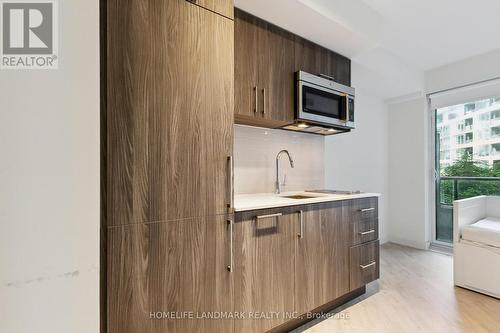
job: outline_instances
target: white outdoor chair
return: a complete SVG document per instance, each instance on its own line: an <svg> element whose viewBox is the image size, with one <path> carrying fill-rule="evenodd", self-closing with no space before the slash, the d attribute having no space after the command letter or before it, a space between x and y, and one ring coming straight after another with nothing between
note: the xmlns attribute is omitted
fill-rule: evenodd
<svg viewBox="0 0 500 333"><path fill-rule="evenodd" d="M500 299L500 196L479 196L472 198L454 201L453 232L454 258L454 285L469 289L495 297Z"/></svg>

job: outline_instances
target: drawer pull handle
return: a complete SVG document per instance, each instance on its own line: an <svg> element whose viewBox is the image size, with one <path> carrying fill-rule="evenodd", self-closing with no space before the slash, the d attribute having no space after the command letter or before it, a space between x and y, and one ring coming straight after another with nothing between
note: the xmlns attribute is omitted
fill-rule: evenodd
<svg viewBox="0 0 500 333"><path fill-rule="evenodd" d="M256 218L257 220L266 218L279 217L283 215L282 213L276 213L274 214L262 215L256 216Z"/></svg>
<svg viewBox="0 0 500 333"><path fill-rule="evenodd" d="M365 269L373 266L376 265L376 261L374 261L366 265L360 265L360 268L364 270Z"/></svg>
<svg viewBox="0 0 500 333"><path fill-rule="evenodd" d="M374 229L367 231L363 232L359 232L359 235L366 235L370 234L375 233L375 230Z"/></svg>
<svg viewBox="0 0 500 333"><path fill-rule="evenodd" d="M299 232L298 236L299 238L303 238L304 233L303 232L303 210L299 210L299 224L300 222L299 228Z"/></svg>
<svg viewBox="0 0 500 333"><path fill-rule="evenodd" d="M374 211L376 209L373 207L369 208L361 209L358 211L363 213L364 212Z"/></svg>
<svg viewBox="0 0 500 333"><path fill-rule="evenodd" d="M256 86L254 87L254 91L255 97L254 95L255 101L255 105L254 112L257 113L258 111L258 87Z"/></svg>

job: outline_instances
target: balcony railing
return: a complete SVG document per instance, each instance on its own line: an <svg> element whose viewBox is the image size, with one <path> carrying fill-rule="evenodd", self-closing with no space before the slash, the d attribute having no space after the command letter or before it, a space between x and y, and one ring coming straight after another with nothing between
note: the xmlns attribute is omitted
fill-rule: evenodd
<svg viewBox="0 0 500 333"><path fill-rule="evenodd" d="M446 205L452 205L454 200L464 199L480 195L500 195L500 177L440 177L439 189L440 189L439 195L440 203Z"/></svg>
<svg viewBox="0 0 500 333"><path fill-rule="evenodd" d="M464 199L480 195L496 195L500 196L500 177L440 177L438 183L436 221L436 239L445 242L452 242L453 236L453 200Z"/></svg>

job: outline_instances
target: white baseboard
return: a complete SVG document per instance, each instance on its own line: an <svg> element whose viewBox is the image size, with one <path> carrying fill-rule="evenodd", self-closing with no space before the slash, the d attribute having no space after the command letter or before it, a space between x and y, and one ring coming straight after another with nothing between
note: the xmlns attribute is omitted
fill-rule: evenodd
<svg viewBox="0 0 500 333"><path fill-rule="evenodd" d="M402 245L415 248L424 250L428 250L431 243L427 242L421 242L413 240L405 239L403 238L390 236L388 241L394 243L401 245Z"/></svg>

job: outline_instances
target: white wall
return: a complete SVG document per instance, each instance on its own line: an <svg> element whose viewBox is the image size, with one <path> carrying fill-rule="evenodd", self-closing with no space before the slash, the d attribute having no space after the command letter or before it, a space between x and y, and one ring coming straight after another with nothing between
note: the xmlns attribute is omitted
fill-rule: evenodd
<svg viewBox="0 0 500 333"><path fill-rule="evenodd" d="M327 188L349 190L361 190L365 192L373 192L382 193L379 202L379 227L381 244L389 240L388 229L388 200L387 145L387 108L382 98L372 94L372 87L375 82L367 79L367 69L353 61L352 66L352 86L356 88L356 129L349 133L331 136L325 138L325 182Z"/></svg>
<svg viewBox="0 0 500 333"><path fill-rule="evenodd" d="M389 101L389 187L390 201L389 205L390 235L390 241L420 248L426 248L431 240L431 231L435 224L433 201L434 184L431 175L431 171L433 163L433 144L431 122L431 115L425 98L421 91L413 95ZM500 49L434 69L425 72L425 83L424 92L429 93L454 88L473 83L491 79L500 76Z"/></svg>
<svg viewBox="0 0 500 333"><path fill-rule="evenodd" d="M496 50L491 52L462 60L451 64L434 69L425 72L425 89L426 93L430 93L438 91L452 88L481 81L500 77L500 50Z"/></svg>
<svg viewBox="0 0 500 333"><path fill-rule="evenodd" d="M324 137L317 135L281 130L275 130L235 125L234 153L235 167L235 194L256 193L274 193L276 174L276 154L283 149L288 149L294 160L294 168L292 169L286 156L281 156L281 164L282 176L286 175L286 184L282 191L292 191L324 188Z"/></svg>
<svg viewBox="0 0 500 333"><path fill-rule="evenodd" d="M429 211L428 202L430 173L428 167L428 133L426 99L420 96L420 98L389 105L389 119L388 123L389 133L389 162L388 169L390 177L389 186L390 203L389 208L389 220L390 240L401 244L424 249L428 247L429 235L428 231Z"/></svg>
<svg viewBox="0 0 500 333"><path fill-rule="evenodd" d="M99 107L98 0L65 0L59 2L59 69L47 71L0 71L0 210L0 331L12 333L27 332L97 332L99 319L98 284L99 238Z"/></svg>

